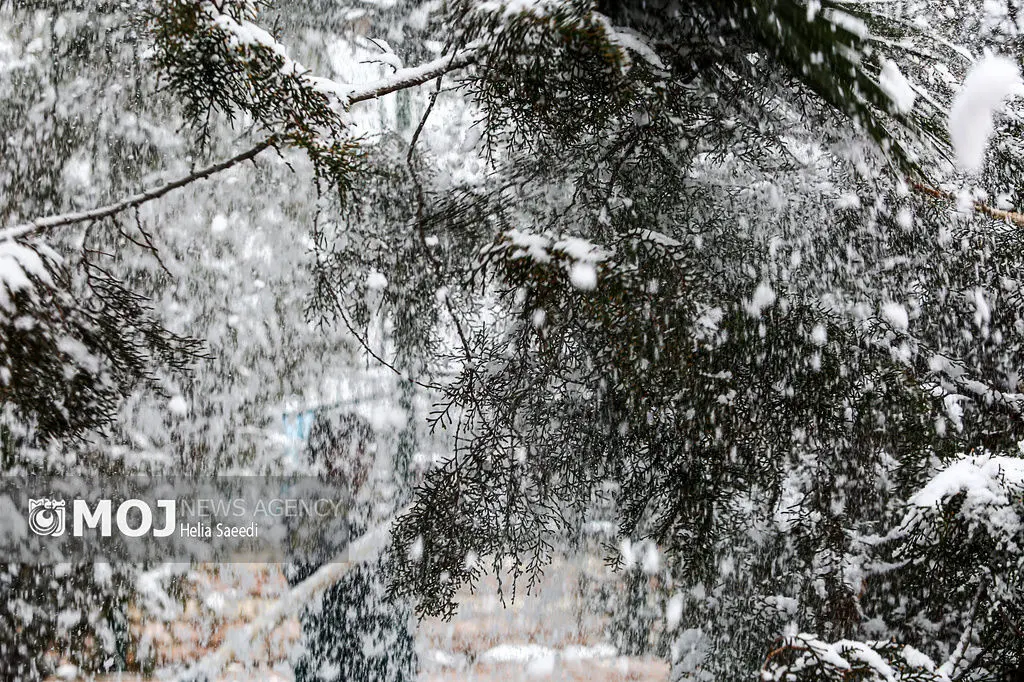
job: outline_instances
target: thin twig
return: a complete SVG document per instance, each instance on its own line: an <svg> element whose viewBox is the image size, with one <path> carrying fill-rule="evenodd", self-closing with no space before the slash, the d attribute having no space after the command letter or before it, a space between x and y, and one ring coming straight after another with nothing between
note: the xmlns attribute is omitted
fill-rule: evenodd
<svg viewBox="0 0 1024 682"><path fill-rule="evenodd" d="M439 391L443 388L439 385L423 381L396 367L393 363L389 362L373 349L368 340L361 335L347 316L344 307L337 303L335 308L344 325L360 346L375 361L401 378L427 390L434 391Z"/></svg>
<svg viewBox="0 0 1024 682"><path fill-rule="evenodd" d="M424 229L425 193L422 182L417 172L415 165L416 146L441 90L445 71L437 75L434 90L431 94L428 104L421 118L410 142L406 160L410 175L416 187L417 195L417 206L415 219L417 232L423 248L434 270L439 282L443 281L443 266L433 253L427 241L427 236ZM444 306L451 317L468 363L472 366L472 356L471 345L447 293L444 297Z"/></svg>
<svg viewBox="0 0 1024 682"><path fill-rule="evenodd" d="M271 146L278 140L272 136L249 149L237 155L193 172L183 177L160 186L152 188L117 202L88 210L40 218L33 221L7 228L0 232L0 241L22 238L63 226L100 220L139 206L199 180L204 179L253 158Z"/></svg>

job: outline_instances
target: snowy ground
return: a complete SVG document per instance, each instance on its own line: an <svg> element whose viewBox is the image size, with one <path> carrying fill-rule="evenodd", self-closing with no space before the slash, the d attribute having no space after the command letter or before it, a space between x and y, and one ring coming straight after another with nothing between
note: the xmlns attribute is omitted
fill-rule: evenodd
<svg viewBox="0 0 1024 682"><path fill-rule="evenodd" d="M475 595L468 595L462 602L459 614L449 623L438 620L426 620L420 627L422 679L432 682L474 680L482 682L538 679L607 681L618 680L662 681L667 679L668 666L660 660L619 656L603 637L604 618L590 611L580 598L580 578L583 573L603 572L601 561L595 560L556 564L549 572L538 594L520 599L504 608L495 595L495 583L485 583Z"/></svg>
<svg viewBox="0 0 1024 682"><path fill-rule="evenodd" d="M417 636L423 682L514 682L518 680L659 681L667 680L668 666L661 660L621 656L604 639L605 618L586 606L580 595L583 576L601 575L605 570L598 559L556 563L548 572L539 592L503 606L496 594L496 581L485 581L475 594L465 594L458 614L453 620L427 619L420 623ZM187 600L183 614L164 622L135 615L138 640L152 651L157 667L150 675L127 674L108 678L125 682L160 679L169 666L194 660L219 645L232 629L244 626L287 587L277 567L224 566L220 575L201 574L193 583L196 598ZM284 660L300 634L297 620L284 623L272 636L273 645L255 674L238 663L229 664L220 680L259 680L289 682L293 679Z"/></svg>

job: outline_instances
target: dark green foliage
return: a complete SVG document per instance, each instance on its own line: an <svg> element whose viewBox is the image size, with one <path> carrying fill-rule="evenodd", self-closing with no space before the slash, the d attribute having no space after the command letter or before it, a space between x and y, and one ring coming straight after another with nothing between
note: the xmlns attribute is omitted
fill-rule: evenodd
<svg viewBox="0 0 1024 682"><path fill-rule="evenodd" d="M70 474L68 452L111 426L126 396L145 387L161 389L160 379L173 372L183 376L202 350L200 343L171 332L143 295L113 267L109 252L117 244L150 250L154 243L142 226L113 221L89 225L86 234L50 234L45 244L36 238L0 244L3 277L0 286L0 406L2 410L0 470L3 474ZM2 2L5 44L14 47L5 57L0 82L0 217L3 227L113 199L138 189L139 178L163 162L160 129L151 122L162 110L160 104L141 98L151 81L140 57L138 26L124 11L124 3ZM74 664L86 675L104 675L124 669L131 650L126 611L135 591L136 567L70 563L54 566L4 564L0 572L0 680L33 682L51 677L60 663ZM77 458L78 471L124 472L105 454Z"/></svg>
<svg viewBox="0 0 1024 682"><path fill-rule="evenodd" d="M281 143L304 150L314 165L318 180L343 193L358 168L358 147L349 138L339 110L348 105L347 95L318 88L315 81L302 65L292 60L270 34L255 24L261 3L225 2L218 5L187 0L169 0L154 7L147 16L150 36L155 46L153 63L170 90L183 98L183 114L194 130L201 148L206 148L214 115L220 113L247 126L249 122Z"/></svg>
<svg viewBox="0 0 1024 682"><path fill-rule="evenodd" d="M303 653L295 667L295 682L313 682L324 679L363 680L367 682L410 682L416 678L416 657L410 609L388 595L382 567L374 565L360 566L348 573L316 602L306 606L301 615Z"/></svg>
<svg viewBox="0 0 1024 682"><path fill-rule="evenodd" d="M111 234L126 237L144 248L153 248L149 233L136 231L117 220L94 226L85 238L54 239L49 246L30 243L10 246L10 253L23 253L36 267L17 266L28 279L12 290L0 283L5 304L0 311L0 365L6 378L0 385L0 402L17 422L18 449L78 437L111 424L124 396L166 371L184 371L201 352L201 343L174 334L158 321L147 301L110 269L104 238ZM38 58L25 60L0 78L4 99L0 115L6 133L0 141L0 215L8 225L106 198L100 187L116 192L137 188L136 177L159 160L159 147L145 122L160 106L142 106L138 96L145 88L144 68L139 58L137 25L106 4L91 8L91 14L73 3L40 3L39 23L13 21L13 31L24 44L44 25L47 39ZM24 19L33 8L17 2L10 17ZM82 187L68 170L78 165L88 178ZM100 123L87 105L112 112ZM67 196L69 190L81 195L73 205ZM18 464L10 450L4 465Z"/></svg>
<svg viewBox="0 0 1024 682"><path fill-rule="evenodd" d="M30 442L73 437L107 426L115 415L122 397L141 384L152 380L156 370L184 371L201 351L201 343L175 335L157 324L144 298L127 289L100 264L83 259L84 284L74 284L72 271L50 265L48 282L34 278L29 287L11 297L11 307L0 313L0 366L6 379L0 387L0 401L14 411L19 420L30 427Z"/></svg>
<svg viewBox="0 0 1024 682"><path fill-rule="evenodd" d="M941 47L923 51L901 7L795 1L448 3L416 25L415 35L451 52L473 46L477 59L458 82L477 107L486 173L470 179L446 175L400 135L385 135L357 151L341 116L347 98L306 74L256 22L261 5L172 1L156 3L146 18L156 67L204 150L216 113L309 154L317 183L329 187L313 230L315 289L309 312L342 321L369 350L366 328L381 316L393 323L392 348L375 357L439 394L433 426L452 430L457 451L427 476L394 532L394 591L418 598L421 612L451 614L459 587L505 565L531 586L560 542L597 506L614 509L620 537L647 541L661 549L664 592L687 597L673 658L675 679L743 679L762 670L792 679L880 679L878 656L908 680L936 677L902 647L911 644L970 680L995 680L1020 666L1019 551L962 522L955 498L916 518L923 524L898 533L912 497L938 469L976 448L1009 455L1024 436L1017 374L1024 360L1020 238L1017 233L906 193L905 175L942 174L942 115L925 97L913 112L899 111L878 80L887 58L928 78L947 55ZM441 78L411 139L415 144L451 79ZM1002 150L997 180L1019 185L1016 157ZM97 342L97 351L127 368L134 357ZM310 633L312 649L326 656L329 641L319 624ZM99 402L107 412L130 384L116 384ZM831 658L824 645L857 660L852 672ZM632 632L622 642L642 650L642 637ZM330 593L325 604L336 612L342 597ZM42 362L50 390L57 370Z"/></svg>
<svg viewBox="0 0 1024 682"><path fill-rule="evenodd" d="M70 663L87 675L109 674L125 669L131 646L128 631L128 606L134 592L134 570L127 567L114 567L104 564L64 564L56 566L33 566L5 563L0 570L0 632L0 677L11 682L30 682L48 678L60 663Z"/></svg>
<svg viewBox="0 0 1024 682"><path fill-rule="evenodd" d="M484 152L494 165L487 187L450 188L403 215L369 209L368 217L413 245L419 230L440 236L440 258L416 277L414 250L360 250L359 261L412 274L382 302L395 314L428 298L403 292L447 287L430 314L442 327L415 340L418 349L449 349L432 367L457 378L444 382L435 425L454 429L459 450L426 478L409 513L395 530L397 587L419 597L422 612L451 614L459 584L475 582L486 565L465 560L478 555L533 581L550 554L557 529L579 521L610 480L622 537L649 538L665 553L670 585L702 595L688 602L685 627L700 630L700 656L679 656L676 678L740 679L761 667L772 642L792 622L828 641L906 639L870 647L912 679L933 679L915 662L895 662L907 642L940 661L953 651L971 608L971 594L930 588L924 576L886 571L864 538L885 533L900 521L901 507L937 466L981 444L1005 451L1024 436L1010 393L1022 355L1014 337L1022 310L1008 303L982 324L971 301L976 289L1018 291L1001 283L1021 261L1002 246L1009 237L979 220L951 220L947 207L904 197L895 170L918 172L921 158L939 159L936 112L926 105L911 115L897 110L876 80L884 58L926 59L918 52L879 38L908 36L904 20L846 6L752 2L607 4L601 17L586 2L497 7L454 4L455 46L483 39L481 64L465 84L482 108ZM951 614L942 627L901 629L880 605L898 597L909 614L931 607ZM977 557L951 554L945 538L932 545L959 577L977 575ZM848 146L851 120L877 142L883 153ZM892 302L910 312L907 327L887 312ZM973 397L972 380L992 388L991 398ZM963 420L952 419L948 399L964 403ZM835 673L806 667L807 679ZM391 196L414 195L398 181ZM808 148L822 150L816 160L799 157Z"/></svg>

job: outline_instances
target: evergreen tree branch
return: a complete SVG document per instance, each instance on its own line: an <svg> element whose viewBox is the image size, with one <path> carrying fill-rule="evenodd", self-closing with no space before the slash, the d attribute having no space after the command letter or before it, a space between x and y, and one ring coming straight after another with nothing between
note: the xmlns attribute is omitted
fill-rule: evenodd
<svg viewBox="0 0 1024 682"><path fill-rule="evenodd" d="M973 632L979 606L984 596L988 581L988 575L981 575L968 615L966 627L962 633L957 645L950 657L939 669L948 676L952 677L966 655Z"/></svg>
<svg viewBox="0 0 1024 682"><path fill-rule="evenodd" d="M401 90L418 86L450 72L464 68L474 63L477 58L477 51L472 46L450 55L445 55L419 66L402 69L389 76L372 83L365 84L351 91L348 96L349 105L383 96Z"/></svg>
<svg viewBox="0 0 1024 682"><path fill-rule="evenodd" d="M271 135L248 149L228 159L212 164L173 181L144 191L119 201L87 210L44 217L3 229L0 233L0 242L31 236L57 228L107 218L140 206L199 180L205 179L253 158L280 141L279 135ZM400 70L388 77L353 88L347 95L348 106L423 84L451 71L466 67L474 62L476 57L474 50L467 49L451 55L446 55L418 66Z"/></svg>
<svg viewBox="0 0 1024 682"><path fill-rule="evenodd" d="M423 225L426 200L423 185L415 166L415 155L417 143L436 102L437 97L440 93L444 74L437 75L434 89L430 96L429 103L420 119L409 146L406 158L406 162L417 191L416 228L421 244L432 266L439 281L443 281L443 269L441 264L429 247ZM450 297L445 296L444 304L451 317L465 354L467 362L472 362L472 353L468 338L451 301Z"/></svg>

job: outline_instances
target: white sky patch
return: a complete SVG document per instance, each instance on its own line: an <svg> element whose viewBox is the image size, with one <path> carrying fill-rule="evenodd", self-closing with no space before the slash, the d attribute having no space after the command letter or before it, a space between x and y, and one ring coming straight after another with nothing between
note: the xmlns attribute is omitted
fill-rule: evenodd
<svg viewBox="0 0 1024 682"><path fill-rule="evenodd" d="M987 145L994 128L993 116L1008 96L1024 94L1024 87L1018 65L1009 58L990 54L973 66L967 75L960 91L955 97L950 110L948 123L950 135L959 168L974 173L981 170Z"/></svg>

